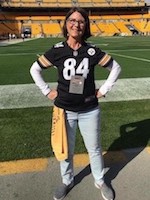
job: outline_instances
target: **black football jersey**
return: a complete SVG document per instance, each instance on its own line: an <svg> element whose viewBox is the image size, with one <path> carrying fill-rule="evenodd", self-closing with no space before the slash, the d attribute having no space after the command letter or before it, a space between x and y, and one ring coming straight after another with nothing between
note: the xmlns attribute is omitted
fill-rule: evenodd
<svg viewBox="0 0 150 200"><path fill-rule="evenodd" d="M107 67L113 60L110 55L109 55L93 45L85 42L82 45L78 50L74 50L70 47L68 45L66 41L59 43L55 45L43 55L39 57L38 62L40 66L45 68L53 65L57 68L58 72L58 88L57 86L58 95L54 103L57 106L62 108L66 110L75 111L75 112L88 110L93 108L98 105L98 100L95 93L95 89L94 69L97 64L101 65L103 67ZM82 94L75 94L69 92L70 81L73 76L84 76L84 86Z"/></svg>

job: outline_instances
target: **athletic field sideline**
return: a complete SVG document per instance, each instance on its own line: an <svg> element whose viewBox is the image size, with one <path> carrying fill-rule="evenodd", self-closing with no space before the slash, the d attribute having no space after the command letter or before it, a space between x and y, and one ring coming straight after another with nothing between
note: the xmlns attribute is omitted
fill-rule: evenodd
<svg viewBox="0 0 150 200"><path fill-rule="evenodd" d="M20 84L18 85L1 85L0 88L0 109L9 109L22 108L37 107L46 106L50 106L54 103L50 101L43 95L35 84ZM114 87L111 92L110 91L106 97L99 100L101 102L123 101L136 100L150 99L150 78L132 78L128 79L119 79ZM96 81L96 85L98 89L100 85L105 81L103 80L99 81ZM49 84L51 88L55 88L56 87L56 83L49 83Z"/></svg>
<svg viewBox="0 0 150 200"><path fill-rule="evenodd" d="M63 39L59 38L42 38L36 40L24 42L22 40L10 41L5 41L2 46L0 41L1 49L0 58L1 62L0 87L0 110L1 114L0 139L1 143L0 148L0 161L7 161L37 158L48 158L53 156L50 144L50 133L52 113L52 107L53 103L49 99L45 97L34 83L29 73L29 67L37 58L37 54L41 54L52 45ZM102 136L102 145L103 151L117 151L130 148L145 147L150 145L149 135L150 123L149 115L150 111L150 99L149 52L149 37L125 37L99 38L92 37L90 42L98 45L105 51L111 54L121 64L122 71L118 81L110 93L106 97L100 99L101 105L101 109L103 118L101 130ZM47 71L43 72L43 76L46 82L48 82L52 88L56 86L57 75L56 70L52 68L50 73ZM98 88L104 82L108 75L108 71L101 68L96 68L95 75L96 83ZM76 154L86 153L79 130L77 130L77 143L75 151ZM12 44L10 45L3 47L3 45ZM19 42L21 44L14 44Z"/></svg>

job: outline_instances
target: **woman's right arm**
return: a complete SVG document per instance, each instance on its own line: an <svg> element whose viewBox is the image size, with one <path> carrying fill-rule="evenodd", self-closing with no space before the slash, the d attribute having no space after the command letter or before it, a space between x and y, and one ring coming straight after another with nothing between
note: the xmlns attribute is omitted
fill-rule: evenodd
<svg viewBox="0 0 150 200"><path fill-rule="evenodd" d="M30 69L30 73L35 83L39 88L44 95L46 96L50 93L51 89L50 90L49 86L44 80L41 73L42 71L42 69L36 60L32 65Z"/></svg>
<svg viewBox="0 0 150 200"><path fill-rule="evenodd" d="M30 73L35 83L39 88L43 94L49 98L50 100L54 100L57 96L57 90L53 89L51 90L49 86L44 80L41 73L42 72L42 68L40 66L37 61L35 62L34 62L30 69Z"/></svg>

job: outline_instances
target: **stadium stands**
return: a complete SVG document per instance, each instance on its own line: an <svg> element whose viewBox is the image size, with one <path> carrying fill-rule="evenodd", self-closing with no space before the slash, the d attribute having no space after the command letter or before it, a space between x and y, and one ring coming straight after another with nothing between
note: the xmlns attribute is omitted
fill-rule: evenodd
<svg viewBox="0 0 150 200"><path fill-rule="evenodd" d="M145 6L145 0L6 0L8 1L0 0L3 2L3 6L16 7L32 7L34 8L39 7L43 8L54 7L52 8L59 7L70 7L74 6L89 7L136 7Z"/></svg>
<svg viewBox="0 0 150 200"><path fill-rule="evenodd" d="M146 33L145 27L147 26L147 22L145 21L143 21L135 20L130 23L141 33Z"/></svg>
<svg viewBox="0 0 150 200"><path fill-rule="evenodd" d="M2 1L1 5L2 11L0 14L0 35L8 35L8 33L14 33L19 38L22 32L22 31L27 29L31 30L31 34L28 34L32 37L54 37L62 35L62 28L65 16L64 8L68 8L74 5L78 5L82 7L86 7L89 11L89 13L91 24L90 23L92 34L96 36L108 36L119 35L130 36L134 34L134 33L144 35L150 35L150 17L149 8L145 9L145 0L8 0L6 1ZM47 8L51 7L51 13L49 10L46 12L34 10L34 8L42 9L46 7ZM14 8L17 9L12 11L14 12L8 12L9 8ZM26 8L27 9L20 12L21 7L22 8ZM100 11L96 9L100 9L102 8L106 10L98 12ZM27 8L30 7L30 11L28 13ZM3 10L3 8L7 8L7 11ZM136 8L140 6L140 9ZM135 31L133 34L133 28ZM112 9L110 12L110 7Z"/></svg>
<svg viewBox="0 0 150 200"><path fill-rule="evenodd" d="M97 36L101 35L102 33L102 32L97 23L93 22L90 24L90 27L92 31L92 35Z"/></svg>
<svg viewBox="0 0 150 200"><path fill-rule="evenodd" d="M148 21L144 29L144 33L148 34L149 36L150 34L150 21Z"/></svg>
<svg viewBox="0 0 150 200"><path fill-rule="evenodd" d="M119 29L113 24L115 23L110 23L102 22L98 24L99 28L100 28L102 32L101 36L102 35L107 36L105 35L110 36L116 35L120 33Z"/></svg>
<svg viewBox="0 0 150 200"><path fill-rule="evenodd" d="M49 36L58 36L62 34L62 31L60 25L57 23L50 23L48 24L43 24L42 26L43 30L43 34Z"/></svg>
<svg viewBox="0 0 150 200"><path fill-rule="evenodd" d="M118 21L114 23L117 28L121 33L123 36L132 36L132 33L127 26L127 25L131 25L129 24L131 23L122 21Z"/></svg>
<svg viewBox="0 0 150 200"><path fill-rule="evenodd" d="M9 33L12 34L18 35L19 33L20 28L18 23L15 23L9 22L7 23L0 23L0 35L5 35L6 33L7 37Z"/></svg>
<svg viewBox="0 0 150 200"><path fill-rule="evenodd" d="M35 23L37 24L32 24L30 25L32 32L32 37L41 37L42 33L42 28L40 23ZM28 24L25 24L23 25L28 27Z"/></svg>

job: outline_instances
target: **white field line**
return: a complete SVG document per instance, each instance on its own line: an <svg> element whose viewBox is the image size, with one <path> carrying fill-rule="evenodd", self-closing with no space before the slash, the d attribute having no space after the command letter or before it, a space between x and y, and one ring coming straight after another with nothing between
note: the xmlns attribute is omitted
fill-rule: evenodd
<svg viewBox="0 0 150 200"><path fill-rule="evenodd" d="M0 109L8 109L21 108L38 107L49 106L53 105L53 103L45 97L37 87L35 84L21 84L19 85L1 85L0 88ZM98 101L102 102L123 101L135 100L150 99L150 78L132 78L128 79L119 79L114 87L106 96L106 98L103 98ZM104 83L104 80L100 81L96 81L96 86L99 87ZM49 83L49 84L51 88L55 88L56 87L56 83Z"/></svg>
<svg viewBox="0 0 150 200"><path fill-rule="evenodd" d="M135 57L128 56L116 53L113 52L119 52L117 51L122 52L137 51L143 51L141 52L146 51L150 51L149 49L135 49L137 50L133 49L130 49L126 50L107 50L107 52L109 52L111 54L117 55L121 57L125 57L127 58L139 60L146 61L148 60L149 63L150 61L147 59L146 59ZM24 55L26 56L31 55L42 54L45 52L33 52L27 53L29 52L26 52L22 53L4 53L0 54L0 57L9 56L20 55Z"/></svg>
<svg viewBox="0 0 150 200"><path fill-rule="evenodd" d="M12 39L8 40L0 41L0 46L8 46L12 44L15 44L28 41L37 39L39 38L25 38L24 40L22 39Z"/></svg>
<svg viewBox="0 0 150 200"><path fill-rule="evenodd" d="M138 60L146 62L150 62L150 60L148 59L147 59L136 57L129 56L116 53L111 53L112 55L116 55L117 56L131 59Z"/></svg>
<svg viewBox="0 0 150 200"><path fill-rule="evenodd" d="M35 53L36 52L32 52L30 53L12 53L0 54L1 57L8 56L16 56L14 55L18 56L16 55L20 56L18 55L23 55L27 56L30 55L43 54L45 52L41 52Z"/></svg>
<svg viewBox="0 0 150 200"><path fill-rule="evenodd" d="M141 52L146 51L150 51L150 49L120 49L118 50L108 50L111 52L131 52L134 51L132 52L143 51ZM145 46L145 45L144 44L144 46Z"/></svg>

